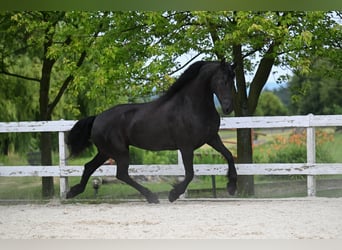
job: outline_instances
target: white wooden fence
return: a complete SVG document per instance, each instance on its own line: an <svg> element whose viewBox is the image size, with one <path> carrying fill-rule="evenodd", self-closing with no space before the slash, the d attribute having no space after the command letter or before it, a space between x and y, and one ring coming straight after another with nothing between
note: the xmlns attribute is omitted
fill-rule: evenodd
<svg viewBox="0 0 342 250"><path fill-rule="evenodd" d="M315 176L319 175L342 174L342 163L316 163L315 140L315 128L318 127L342 126L342 115L315 116L311 114L306 116L285 116L263 117L244 117L222 118L220 129L253 128L306 128L307 132L307 159L306 163L281 163L269 164L265 163L257 164L236 164L237 171L239 175L307 175L307 192L308 196L316 196L316 183ZM58 132L59 144L59 165L55 166L0 166L0 176L51 176L60 177L60 197L64 198L68 189L68 177L73 176L82 176L83 166L71 166L67 165L66 158L65 133L74 125L76 121L67 121L61 120L59 121L23 122L0 122L0 133L27 132ZM131 175L185 175L180 157L178 157L178 164L164 165L131 165L129 169ZM194 166L195 175L226 175L228 164L198 164ZM94 174L94 176L115 176L116 170L116 165L103 165Z"/></svg>

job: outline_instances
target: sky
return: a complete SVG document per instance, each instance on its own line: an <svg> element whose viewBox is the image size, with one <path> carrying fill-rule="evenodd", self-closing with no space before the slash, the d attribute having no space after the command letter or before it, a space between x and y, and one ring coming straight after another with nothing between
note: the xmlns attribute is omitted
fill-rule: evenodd
<svg viewBox="0 0 342 250"><path fill-rule="evenodd" d="M278 83L277 84L277 80L279 76L288 74L288 75L292 76L293 74L291 70L276 66L273 66L272 71L268 79L264 88L267 88L268 90L279 89L280 87L284 87L286 84L286 82ZM249 81L251 80L250 78Z"/></svg>

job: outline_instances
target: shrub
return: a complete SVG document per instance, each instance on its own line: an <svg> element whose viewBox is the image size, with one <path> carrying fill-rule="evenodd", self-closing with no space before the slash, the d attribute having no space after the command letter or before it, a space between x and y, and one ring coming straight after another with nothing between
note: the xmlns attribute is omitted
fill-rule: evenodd
<svg viewBox="0 0 342 250"><path fill-rule="evenodd" d="M255 150L254 158L254 162L277 163L304 163L307 161L306 138L306 130L300 131L302 132L295 131L287 137L282 135L276 136L273 142L271 142L266 145L258 146L257 150ZM327 132L323 130L316 130L316 162L331 162L333 157L324 145L324 144L328 142L333 141L333 134ZM275 179L303 179L304 176L297 176L286 176L278 177Z"/></svg>
<svg viewBox="0 0 342 250"><path fill-rule="evenodd" d="M155 152L143 150L135 147L130 147L130 164L147 164L145 165L152 164L176 164L177 162L177 151L161 151Z"/></svg>
<svg viewBox="0 0 342 250"><path fill-rule="evenodd" d="M254 158L255 162L280 163L302 163L306 162L306 130L299 132L295 131L287 137L282 135L276 136L273 142L271 142L266 145L259 146ZM325 142L333 141L333 134L327 132L323 130L316 130L316 162L330 162L332 158L328 151L324 146Z"/></svg>

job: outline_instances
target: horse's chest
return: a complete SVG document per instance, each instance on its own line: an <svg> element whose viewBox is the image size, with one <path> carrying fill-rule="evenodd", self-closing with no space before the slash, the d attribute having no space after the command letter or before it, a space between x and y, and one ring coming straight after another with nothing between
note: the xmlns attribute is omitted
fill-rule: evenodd
<svg viewBox="0 0 342 250"><path fill-rule="evenodd" d="M185 122L181 127L182 132L178 131L176 137L180 137L182 139L190 142L197 146L202 145L207 142L209 138L218 133L219 125L211 120L198 119L191 122Z"/></svg>

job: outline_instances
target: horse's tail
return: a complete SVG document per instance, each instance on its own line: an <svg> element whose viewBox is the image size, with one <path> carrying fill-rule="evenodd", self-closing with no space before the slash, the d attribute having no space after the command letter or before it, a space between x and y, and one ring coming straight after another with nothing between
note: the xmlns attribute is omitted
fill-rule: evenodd
<svg viewBox="0 0 342 250"><path fill-rule="evenodd" d="M77 156L92 144L90 138L91 134L91 130L96 116L91 116L82 119L77 122L72 128L69 133L67 137L67 142L66 142L69 147L70 151L70 155Z"/></svg>

